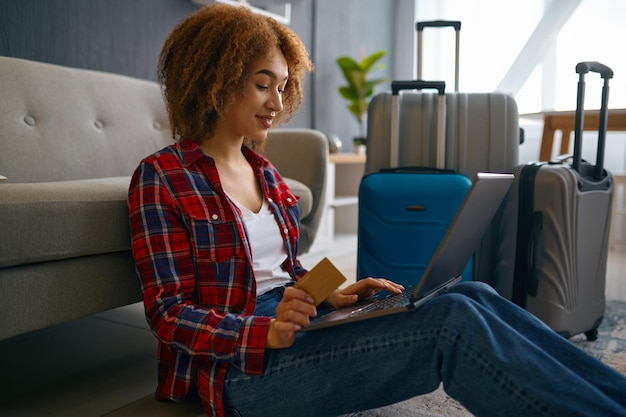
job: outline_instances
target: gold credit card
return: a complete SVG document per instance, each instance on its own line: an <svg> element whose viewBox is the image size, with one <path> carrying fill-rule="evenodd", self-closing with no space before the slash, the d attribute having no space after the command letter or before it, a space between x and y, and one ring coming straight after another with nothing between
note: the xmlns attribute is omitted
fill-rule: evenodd
<svg viewBox="0 0 626 417"><path fill-rule="evenodd" d="M294 288L302 290L306 292L313 298L315 307L321 303L337 288L346 281L346 278L326 256L316 265L311 269L299 280L295 283Z"/></svg>

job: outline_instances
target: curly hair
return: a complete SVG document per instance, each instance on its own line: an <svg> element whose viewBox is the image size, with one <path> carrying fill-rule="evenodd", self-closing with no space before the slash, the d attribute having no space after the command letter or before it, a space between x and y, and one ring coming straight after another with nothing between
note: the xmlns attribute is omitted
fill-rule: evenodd
<svg viewBox="0 0 626 417"><path fill-rule="evenodd" d="M159 57L158 78L163 90L174 139L185 139L198 140L203 137L213 137L217 117L233 100L237 92L243 91L249 66L257 59L278 46L287 61L289 77L283 96L283 111L277 115L276 122L281 123L291 118L302 102L302 84L307 73L314 70L306 49L301 40L287 27L268 17L253 13L247 7L216 4L202 8L178 24L166 40Z"/></svg>

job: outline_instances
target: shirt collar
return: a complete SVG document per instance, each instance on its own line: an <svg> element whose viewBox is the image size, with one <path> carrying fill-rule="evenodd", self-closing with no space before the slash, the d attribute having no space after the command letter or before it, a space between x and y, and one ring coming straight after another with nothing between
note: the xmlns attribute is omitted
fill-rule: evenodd
<svg viewBox="0 0 626 417"><path fill-rule="evenodd" d="M184 140L176 143L176 145L179 150L184 167L188 167L196 162L200 159L206 156L196 141L188 140ZM248 161L254 166L263 168L267 166L269 162L265 156L259 154L245 145L242 148L242 152ZM209 157L209 159L213 159Z"/></svg>
<svg viewBox="0 0 626 417"><path fill-rule="evenodd" d="M182 162L185 167L189 167L201 158L205 157L204 153L196 142L191 140L183 140L176 143L176 147L178 148Z"/></svg>

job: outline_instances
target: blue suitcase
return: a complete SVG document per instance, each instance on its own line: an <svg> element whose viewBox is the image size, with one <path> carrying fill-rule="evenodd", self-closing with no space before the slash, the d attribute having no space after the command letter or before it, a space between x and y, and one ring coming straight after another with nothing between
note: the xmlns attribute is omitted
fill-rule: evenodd
<svg viewBox="0 0 626 417"><path fill-rule="evenodd" d="M414 168L406 167L386 169L366 175L362 180L359 189L357 265L357 280L369 277L384 277L406 286L414 285L422 274L471 186L471 180L464 175L444 169L445 139L445 82L416 81L392 81L391 133L390 138L390 167L397 167L398 152L397 148L398 136L399 95L402 90L436 89L438 93L437 124L436 130L437 167ZM471 280L473 265L470 261L463 275L463 280Z"/></svg>
<svg viewBox="0 0 626 417"><path fill-rule="evenodd" d="M400 170L396 172L383 172L371 174L364 177L360 185L359 194L358 263L358 277L384 277L406 286L415 284L424 271L471 185L471 181L463 175L443 172L422 173L404 172ZM471 261L463 275L463 280L472 280L472 265Z"/></svg>

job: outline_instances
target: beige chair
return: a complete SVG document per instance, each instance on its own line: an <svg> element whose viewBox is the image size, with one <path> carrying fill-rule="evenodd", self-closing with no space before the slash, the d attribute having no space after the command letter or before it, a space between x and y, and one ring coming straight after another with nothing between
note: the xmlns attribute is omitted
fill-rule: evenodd
<svg viewBox="0 0 626 417"><path fill-rule="evenodd" d="M327 178L326 168L328 163L328 140L321 132L310 129L285 128L272 131L269 136L265 148L265 153L289 184L294 194L298 195L298 189L290 181L295 180L305 185L311 193L309 214L302 217L301 224L300 246L299 250L300 254L308 252L318 231L325 203L325 193Z"/></svg>

